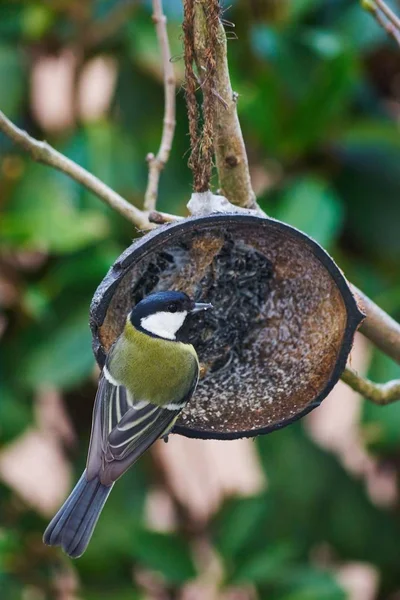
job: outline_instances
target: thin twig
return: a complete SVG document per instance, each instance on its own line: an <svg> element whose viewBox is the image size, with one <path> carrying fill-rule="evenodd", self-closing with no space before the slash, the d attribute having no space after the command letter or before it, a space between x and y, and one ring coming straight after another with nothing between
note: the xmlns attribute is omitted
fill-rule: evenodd
<svg viewBox="0 0 400 600"><path fill-rule="evenodd" d="M400 19L387 5L384 1L385 0L375 0L375 2L378 7L385 15L388 20L400 31Z"/></svg>
<svg viewBox="0 0 400 600"><path fill-rule="evenodd" d="M0 110L0 130L22 148L31 155L34 160L52 167L66 174L92 192L112 208L118 212L142 231L153 227L149 222L147 214L129 203L121 196L92 174L53 148L46 141L38 141L12 123Z"/></svg>
<svg viewBox="0 0 400 600"><path fill-rule="evenodd" d="M383 0L361 0L361 3L364 9L368 11L375 19L380 26L390 35L400 47L400 19L386 4Z"/></svg>
<svg viewBox="0 0 400 600"><path fill-rule="evenodd" d="M393 380L383 384L378 384L360 376L352 369L346 368L340 378L355 391L359 393L374 403L380 405L386 405L400 400L400 380Z"/></svg>
<svg viewBox="0 0 400 600"><path fill-rule="evenodd" d="M396 29L396 27L391 23L386 20L383 18L377 10L374 15L376 20L381 27L388 33L388 35L392 37L399 46L400 46L400 31Z"/></svg>
<svg viewBox="0 0 400 600"><path fill-rule="evenodd" d="M147 159L149 167L148 183L145 195L144 206L145 210L151 211L155 209L157 198L160 174L168 160L172 145L176 122L175 117L175 98L176 82L173 65L171 61L171 54L166 25L167 21L166 17L163 13L162 0L153 0L153 21L155 25L163 63L164 91L165 104L162 137L159 150L156 156L152 153L147 154Z"/></svg>
<svg viewBox="0 0 400 600"><path fill-rule="evenodd" d="M168 223L172 223L184 220L184 217L173 215L166 213L158 211L150 211L148 219L150 223L154 223L155 224L160 225Z"/></svg>

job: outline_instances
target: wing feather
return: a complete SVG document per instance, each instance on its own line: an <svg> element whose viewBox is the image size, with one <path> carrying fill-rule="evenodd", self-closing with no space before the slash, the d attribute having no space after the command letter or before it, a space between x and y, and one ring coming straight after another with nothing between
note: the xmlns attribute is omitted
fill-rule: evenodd
<svg viewBox="0 0 400 600"><path fill-rule="evenodd" d="M87 475L89 480L96 475L100 475L101 482L105 485L109 485L122 475L149 447L152 443L172 429L180 413L190 398L196 386L197 376L187 395L180 402L171 404L170 408L157 406L146 401L133 399L125 387L121 385L113 378L108 376L108 370L104 369L100 379L93 412L92 431L87 464Z"/></svg>
<svg viewBox="0 0 400 600"><path fill-rule="evenodd" d="M108 438L109 449L114 459L120 460L139 446L144 437L150 439L151 443L161 436L165 430L179 414L180 410L173 411L152 405L148 403L148 408L137 411L133 407L125 416L124 428L122 429L117 425L110 434ZM146 411L146 416L138 417L138 413Z"/></svg>

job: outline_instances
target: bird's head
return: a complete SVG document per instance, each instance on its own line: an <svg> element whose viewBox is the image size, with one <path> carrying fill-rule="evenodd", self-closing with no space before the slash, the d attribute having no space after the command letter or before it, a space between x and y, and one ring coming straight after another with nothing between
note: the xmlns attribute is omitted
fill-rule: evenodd
<svg viewBox="0 0 400 600"><path fill-rule="evenodd" d="M185 293L176 291L165 291L151 294L146 297L137 304L132 310L129 316L130 321L134 327L150 335L170 340L175 340L177 332L182 326L187 316L194 313L212 308L212 305L207 303L197 303L190 299Z"/></svg>

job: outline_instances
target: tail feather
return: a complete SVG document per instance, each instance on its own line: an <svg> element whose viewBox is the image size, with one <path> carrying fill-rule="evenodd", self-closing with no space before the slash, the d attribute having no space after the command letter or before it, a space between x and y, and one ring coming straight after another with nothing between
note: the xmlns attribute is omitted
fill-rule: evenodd
<svg viewBox="0 0 400 600"><path fill-rule="evenodd" d="M77 558L83 554L89 542L98 519L111 490L113 486L103 486L97 477L88 482L85 470L68 498L49 524L43 536L44 543L53 546L61 546L70 557Z"/></svg>

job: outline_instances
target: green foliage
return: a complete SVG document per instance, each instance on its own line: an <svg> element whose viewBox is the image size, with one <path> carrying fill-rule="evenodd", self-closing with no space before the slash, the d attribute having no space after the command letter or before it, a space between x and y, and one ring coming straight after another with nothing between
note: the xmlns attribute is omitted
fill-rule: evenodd
<svg viewBox="0 0 400 600"><path fill-rule="evenodd" d="M60 325L49 343L47 335L42 341L36 339L34 352L28 354L22 362L21 367L25 374L25 380L28 386L35 388L47 384L52 384L64 388L74 386L88 376L94 365L94 361L91 349L91 338L87 320L87 315L86 311L75 314Z"/></svg>
<svg viewBox="0 0 400 600"><path fill-rule="evenodd" d="M341 230L343 221L343 210L341 201L335 192L327 186L325 181L310 177L306 177L291 183L289 187L284 192L276 214L277 218L294 226L308 234L325 247L329 247L337 238Z"/></svg>
<svg viewBox="0 0 400 600"><path fill-rule="evenodd" d="M32 417L31 410L21 397L19 402L15 402L14 395L11 390L0 384L0 392L1 396L0 409L0 447L9 442L18 435L24 431L26 427L30 424Z"/></svg>
<svg viewBox="0 0 400 600"><path fill-rule="evenodd" d="M291 572L283 587L284 590L282 595L277 596L273 594L270 596L272 599L277 598L284 600L345 600L347 596L341 587L337 583L332 575L315 569L300 569Z"/></svg>
<svg viewBox="0 0 400 600"><path fill-rule="evenodd" d="M145 530L137 531L133 546L133 555L141 564L163 575L166 581L170 583L181 584L195 577L196 571L191 555L191 550L189 545L181 538L172 534L166 534Z"/></svg>
<svg viewBox="0 0 400 600"><path fill-rule="evenodd" d="M86 210L78 211L68 189L68 185L64 185L66 177L40 166L32 165L27 170L22 181L15 191L12 204L0 226L0 232L4 245L25 249L56 253L67 253L77 250L103 238L107 232L108 228L106 219L96 211Z"/></svg>
<svg viewBox="0 0 400 600"><path fill-rule="evenodd" d="M375 253L390 260L400 258L400 241L397 224L400 218L400 206L398 201L400 193L400 175L397 166L400 159L400 140L391 124L387 122L380 123L365 121L345 129L332 140L334 152L342 161L342 168L336 179L335 185L348 207L348 222L356 240L366 253Z"/></svg>
<svg viewBox="0 0 400 600"><path fill-rule="evenodd" d="M18 114L19 110L22 106L24 95L26 91L26 73L24 68L23 57L20 51L16 50L12 45L0 45L0 80L7 83L7 85L2 85L0 89L0 103L3 112L11 118L15 118Z"/></svg>
<svg viewBox="0 0 400 600"><path fill-rule="evenodd" d="M238 108L255 182L260 183L260 201L266 212L308 233L334 254L347 276L398 318L400 314L400 169L400 139L397 123L399 50L356 1L286 0L253 3L237 0L223 13L226 20L235 22L238 40L228 41L231 78L239 97ZM209 522L199 523L176 510L181 529L162 534L144 526L149 487L162 484L150 456L146 456L115 487L98 524L89 550L73 567L82 588L75 595L84 600L139 600L152 596L137 573L145 572L162 590L163 597L180 597L185 584L205 575L198 551L205 541L219 557L222 595L231 587L248 587L258 600L343 600L347 595L338 582L335 567L349 561L370 563L379 570L379 598L394 597L400 587L398 562L399 514L373 504L362 481L351 475L334 456L320 449L299 424L258 440L256 446L268 483L266 491L250 498L228 498ZM77 183L27 157L0 135L0 332L2 351L0 366L0 452L36 423L34 399L46 384L61 390L79 440L68 456L77 475L84 467L95 387L91 377L94 365L87 313L93 292L117 256L139 232ZM44 139L98 176L135 205L141 207L147 179L146 153L159 149L164 101L161 67L149 0L138 1L133 16L84 51L76 82L92 58L110 58L116 80L108 109L99 117L85 117L75 109L71 125L47 130L40 103L33 104L34 72L42 58L63 56L63 50L81 46L89 27L108 25L126 0L96 0L92 3L3 0L0 4L0 109L38 139ZM0 587L2 600L52 599L57 576L69 562L40 543L46 519L25 505L15 492L0 481ZM183 214L192 186L187 162L189 143L183 89L179 87L177 98L177 129L170 159L161 177L158 209ZM385 408L364 404L361 419L361 435L367 449L399 476L400 410L398 403ZM165 1L173 59L178 76L182 78L181 0ZM369 376L381 382L400 376L399 367L375 352ZM328 564L318 561L320 547L330 550ZM59 105L60 121L66 116Z"/></svg>
<svg viewBox="0 0 400 600"><path fill-rule="evenodd" d="M363 412L362 429L367 446L376 453L384 456L389 455L398 451L398 442L400 423L400 407L399 403L394 403L384 407L380 407L371 403L364 403ZM383 383L392 379L400 379L400 366L396 364L383 354L376 352L371 366L370 375L374 380Z"/></svg>

